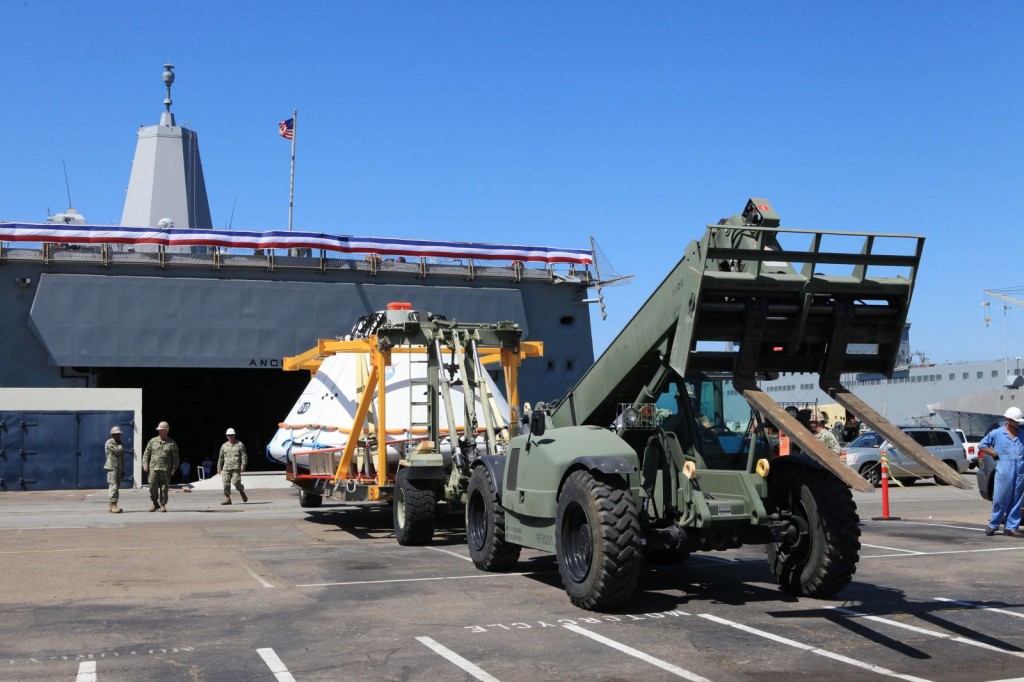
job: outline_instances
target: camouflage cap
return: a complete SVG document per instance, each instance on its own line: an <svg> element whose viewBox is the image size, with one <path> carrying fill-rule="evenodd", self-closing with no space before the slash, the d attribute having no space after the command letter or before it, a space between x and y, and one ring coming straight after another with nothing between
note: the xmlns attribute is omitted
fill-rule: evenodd
<svg viewBox="0 0 1024 682"><path fill-rule="evenodd" d="M168 422L164 421L161 421L156 428L156 430L169 430L169 426Z"/></svg>
<svg viewBox="0 0 1024 682"><path fill-rule="evenodd" d="M121 434L121 430L119 426L115 425L110 430L110 434L112 435L117 434Z"/></svg>

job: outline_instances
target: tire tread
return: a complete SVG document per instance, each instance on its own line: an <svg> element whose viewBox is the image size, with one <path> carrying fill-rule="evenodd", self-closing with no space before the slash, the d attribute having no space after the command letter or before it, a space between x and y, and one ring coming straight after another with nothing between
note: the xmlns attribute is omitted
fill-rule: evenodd
<svg viewBox="0 0 1024 682"><path fill-rule="evenodd" d="M474 564L481 570L495 572L510 570L517 564L521 551L521 546L505 542L505 511L502 506L489 471L481 466L475 469L471 477L468 490L468 499L466 507L466 523L467 541ZM484 495L484 506L487 517L487 539L481 551L475 552L470 539L471 525L470 505L474 493L479 489L480 495Z"/></svg>
<svg viewBox="0 0 1024 682"><path fill-rule="evenodd" d="M591 568L597 571L592 586L578 595L569 590L572 579L559 561L559 570L572 602L577 606L590 610L602 610L617 607L631 597L635 589L640 569L640 529L639 518L633 498L621 477L596 475L584 469L570 474L562 491L563 496L572 487L578 487L594 502L600 529L601 551L593 553L600 557L600 564Z"/></svg>
<svg viewBox="0 0 1024 682"><path fill-rule="evenodd" d="M396 503L393 507L395 520L394 527L396 539L400 545L409 546L427 545L431 542L436 522L437 501L432 482L408 478L407 469L401 469L396 477L395 486L403 486L404 502L406 512L405 527L401 528L397 521L400 506Z"/></svg>
<svg viewBox="0 0 1024 682"><path fill-rule="evenodd" d="M820 560L808 577L802 578L807 564L796 565L791 559L785 562L770 544L767 549L770 567L784 589L797 595L818 598L830 598L851 582L859 560L860 538L859 518L851 492L840 480L827 471L798 467L786 467L785 484L793 495L799 496L801 487L805 487L812 496L818 511L817 516L823 528L823 551Z"/></svg>

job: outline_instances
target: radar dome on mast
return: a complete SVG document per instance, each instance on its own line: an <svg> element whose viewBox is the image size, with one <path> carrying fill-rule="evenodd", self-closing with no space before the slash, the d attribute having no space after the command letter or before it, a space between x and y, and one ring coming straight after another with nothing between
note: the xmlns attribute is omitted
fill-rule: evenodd
<svg viewBox="0 0 1024 682"><path fill-rule="evenodd" d="M53 215L47 217L47 224L82 225L87 224L84 215L78 213L76 209L70 207L63 212Z"/></svg>
<svg viewBox="0 0 1024 682"><path fill-rule="evenodd" d="M79 225L83 225L87 224L86 218L75 209L72 202L70 192L70 186L68 178L66 163L64 165L64 176L67 194L68 203L68 207L64 212L53 215L48 215L46 222L50 224Z"/></svg>
<svg viewBox="0 0 1024 682"><path fill-rule="evenodd" d="M161 118L161 125L171 126L175 125L174 117L170 110L172 102L171 95L171 90L175 77L172 69L174 68L172 64L164 64L165 71L163 73L162 78L165 85L167 94L164 100L165 111Z"/></svg>

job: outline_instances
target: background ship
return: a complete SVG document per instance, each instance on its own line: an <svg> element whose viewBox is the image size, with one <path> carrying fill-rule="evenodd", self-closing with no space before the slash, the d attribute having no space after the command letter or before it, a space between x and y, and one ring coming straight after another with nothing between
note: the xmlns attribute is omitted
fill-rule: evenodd
<svg viewBox="0 0 1024 682"><path fill-rule="evenodd" d="M954 397L930 404L929 408L947 424L954 428L960 428L967 434L970 440L977 440L999 425L1003 420L1002 416L1010 406L1021 406L1024 399L1024 392L1018 387L1005 387L999 389L987 390Z"/></svg>
<svg viewBox="0 0 1024 682"><path fill-rule="evenodd" d="M948 398L942 398L930 404L929 408L951 426L963 429L965 433L977 436L983 435L1000 424L1007 409L1012 406L1021 407L1021 402L1024 398L1024 377L1021 373L1020 362L1021 358L1014 358L1014 367L1011 373L1008 353L1004 362L1005 378L1000 386ZM988 312L991 304L989 299L993 298L1000 302L1004 318L1004 345L1006 341L1005 315L1011 306L1024 307L1024 300L1020 296L1024 289L1017 287L1008 289L984 290L985 323L989 323L991 319Z"/></svg>
<svg viewBox="0 0 1024 682"><path fill-rule="evenodd" d="M944 424L952 428L962 428L967 435L984 435L993 422L989 408L1004 405L994 414L1001 415L1017 396L1024 399L1024 393L1007 387L1007 383L1017 386L1024 382L1020 361L993 360L930 364L923 353L910 351L909 323L904 331L896 368L891 378L875 374L843 374L842 382L895 424ZM832 401L818 388L816 374L783 374L774 380L761 382L762 388L780 403L827 405ZM848 351L855 354L859 350L852 346ZM830 420L844 415L829 414Z"/></svg>

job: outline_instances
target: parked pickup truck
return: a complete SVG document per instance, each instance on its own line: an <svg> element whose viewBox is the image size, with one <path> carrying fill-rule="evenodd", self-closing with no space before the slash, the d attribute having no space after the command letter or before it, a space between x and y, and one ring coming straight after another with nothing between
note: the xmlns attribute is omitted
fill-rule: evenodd
<svg viewBox="0 0 1024 682"><path fill-rule="evenodd" d="M960 436L968 463L968 467L973 470L977 467L979 454L978 449L978 444L984 435L967 435L962 429L953 429Z"/></svg>

